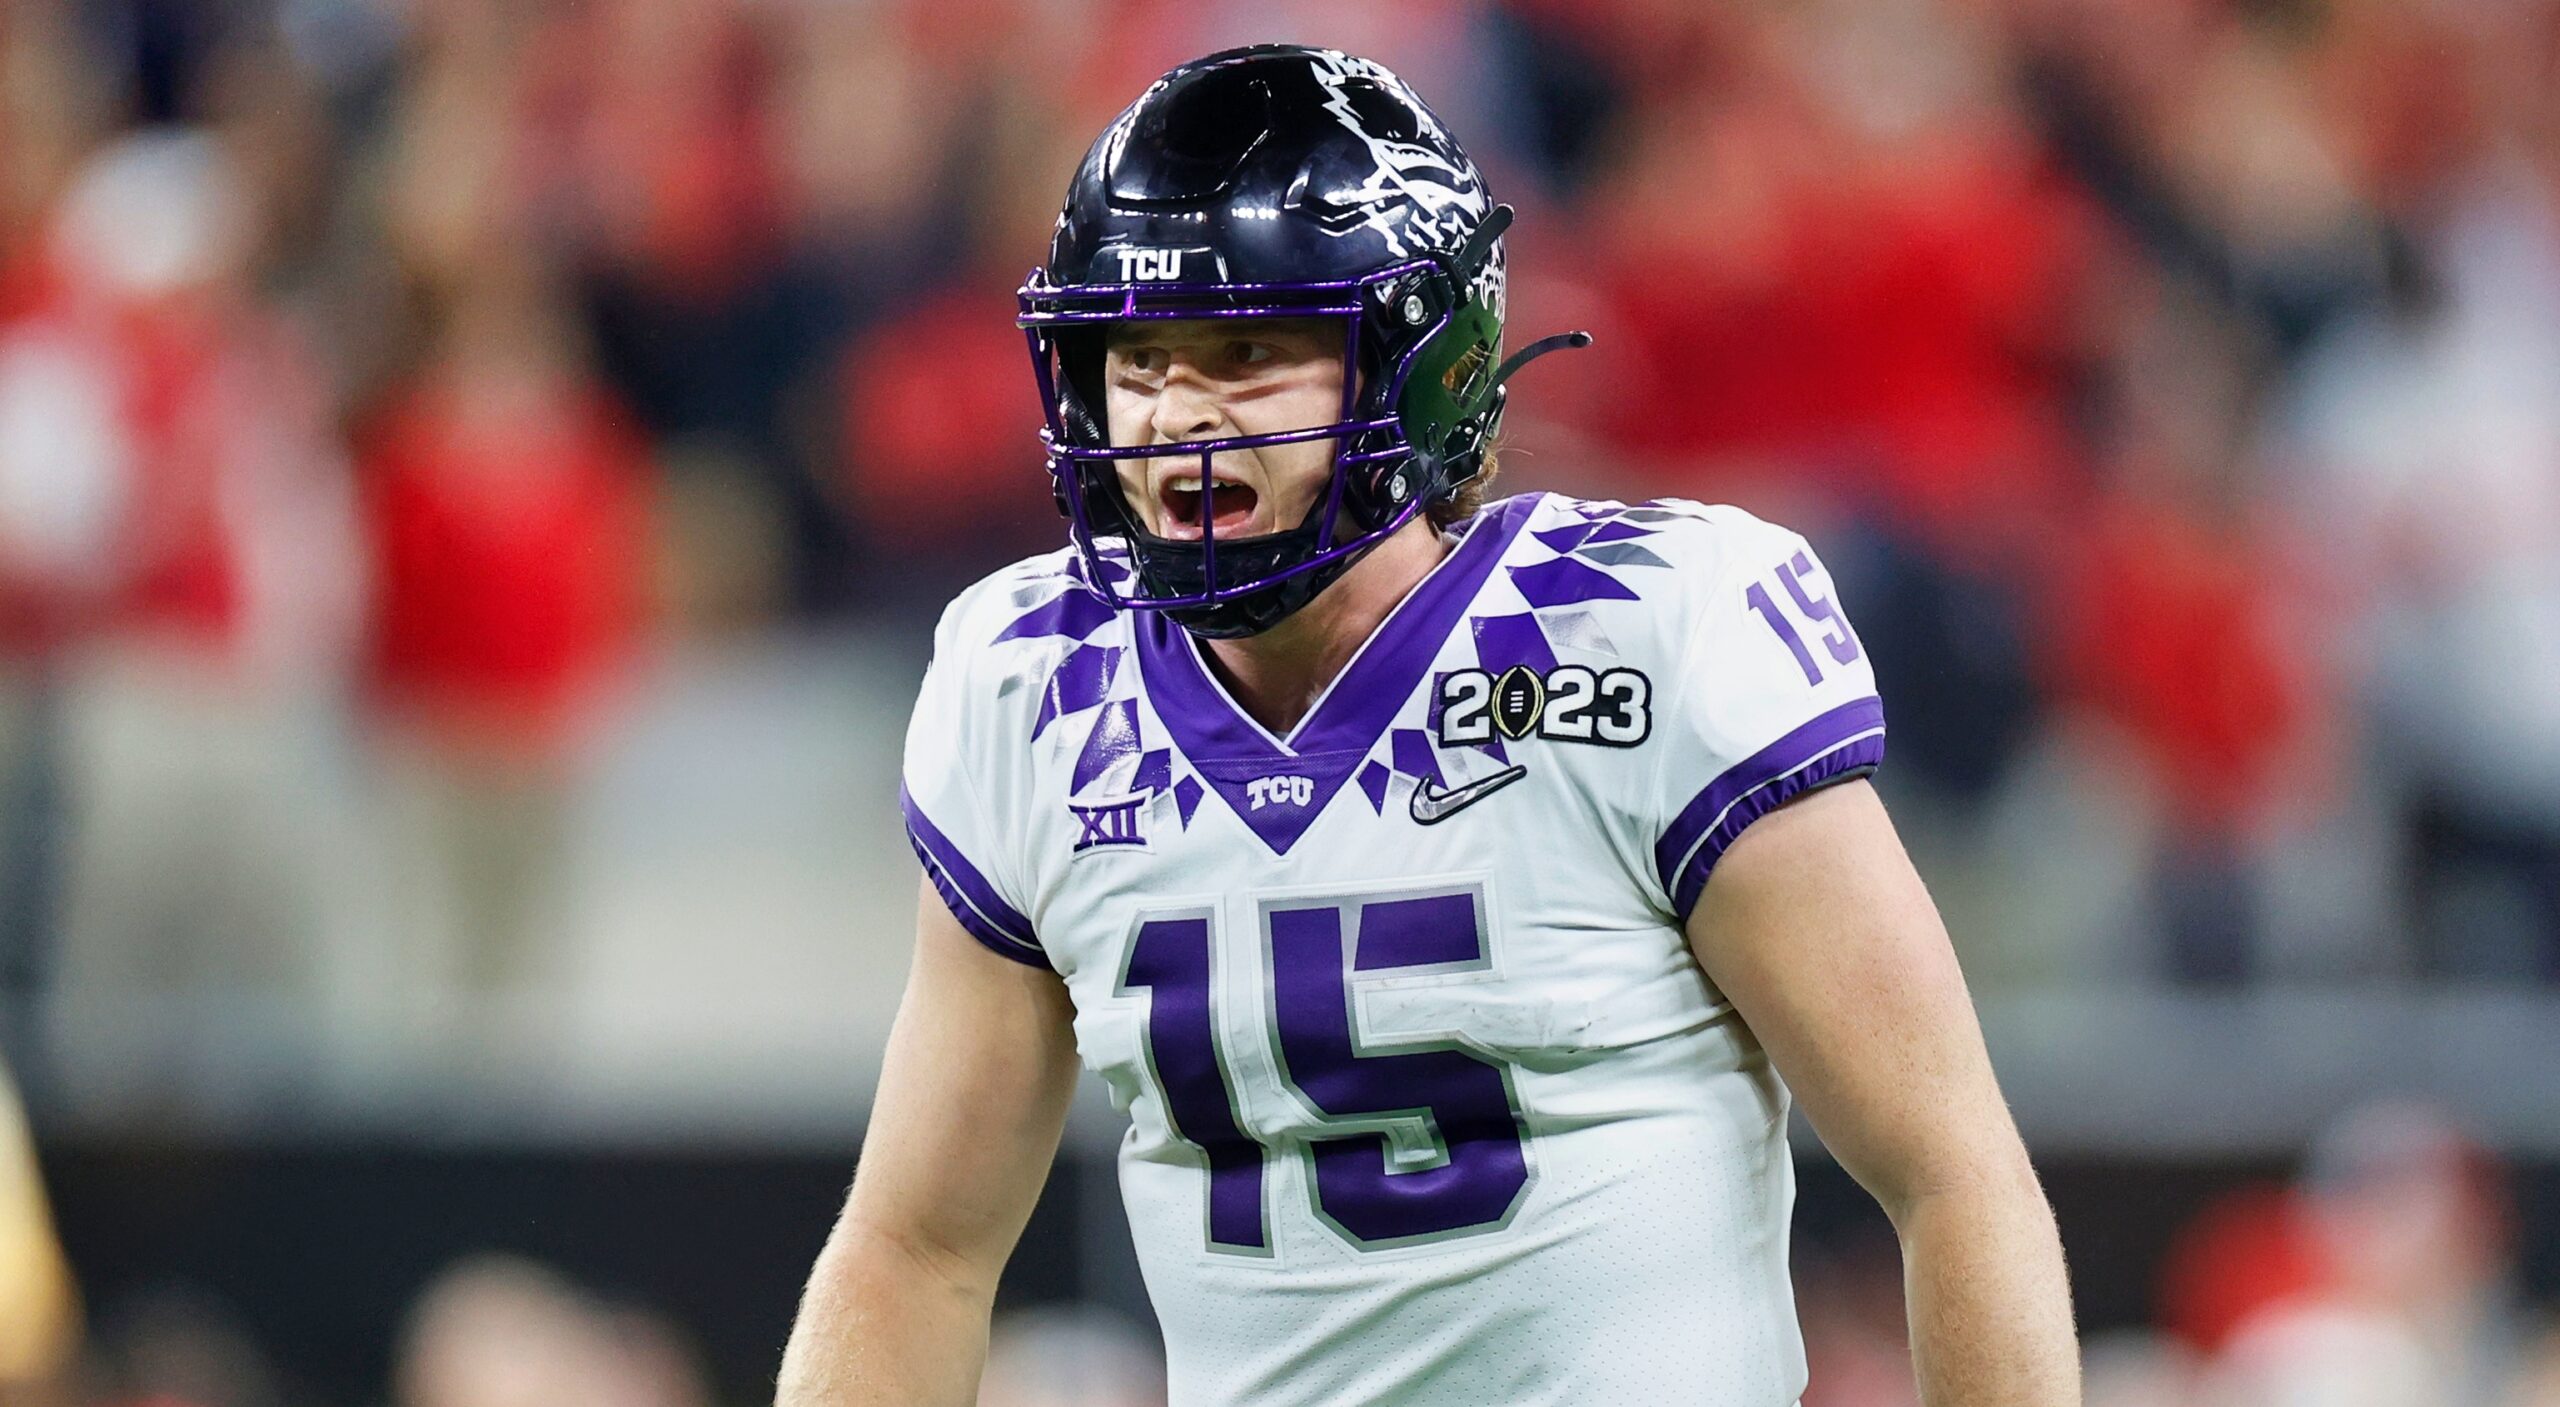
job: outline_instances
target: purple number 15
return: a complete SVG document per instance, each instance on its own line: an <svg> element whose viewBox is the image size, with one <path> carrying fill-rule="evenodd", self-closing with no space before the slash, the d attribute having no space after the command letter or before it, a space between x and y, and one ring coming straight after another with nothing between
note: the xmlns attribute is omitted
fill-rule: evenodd
<svg viewBox="0 0 2560 1407"><path fill-rule="evenodd" d="M1524 1130L1506 1067L1449 1041L1413 1042L1371 1050L1356 1033L1349 987L1354 973L1466 969L1486 960L1478 892L1270 902L1261 907L1265 986L1281 1081L1325 1124L1343 1126L1340 1133L1290 1138L1308 1159L1316 1214L1354 1247L1377 1248L1497 1229L1508 1222L1529 1182ZM1149 918L1138 926L1119 991L1149 990L1148 1061L1172 1133L1200 1150L1208 1170L1207 1237L1211 1249L1246 1254L1270 1252L1264 1192L1267 1159L1276 1151L1241 1128L1230 1067L1221 1055L1210 983L1213 917L1196 913ZM1385 1126L1418 1124L1430 1144L1428 1164L1399 1171ZM1345 932L1358 935L1346 964Z"/></svg>
<svg viewBox="0 0 2560 1407"><path fill-rule="evenodd" d="M1824 628L1823 643L1835 663L1845 665L1859 658L1862 648L1844 618L1828 597L1809 590L1804 579L1815 569L1807 553L1799 551L1787 562L1780 564L1775 575L1805 619ZM1792 654L1810 685L1818 685L1823 677L1821 669L1792 622L1774 602L1762 584L1754 580L1744 592L1749 606L1759 613Z"/></svg>

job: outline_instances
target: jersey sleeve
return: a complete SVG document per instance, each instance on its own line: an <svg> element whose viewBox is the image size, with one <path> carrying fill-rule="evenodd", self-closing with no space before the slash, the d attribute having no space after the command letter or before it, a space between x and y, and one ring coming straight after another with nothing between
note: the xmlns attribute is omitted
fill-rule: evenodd
<svg viewBox="0 0 2560 1407"><path fill-rule="evenodd" d="M1658 688L1656 731L1665 740L1653 860L1673 915L1684 924L1720 857L1753 821L1805 792L1872 772L1883 760L1885 723L1870 663L1827 574L1803 537L1736 510L1716 509L1717 535L1722 539L1704 596L1692 598L1671 677Z"/></svg>
<svg viewBox="0 0 2560 1407"><path fill-rule="evenodd" d="M959 924L992 951L1032 966L1051 966L1025 913L1027 897L1015 877L1020 874L986 798L1007 792L996 773L1008 755L1019 759L1025 750L1001 748L993 693L972 687L973 643L968 634L969 598L965 597L946 611L935 633L934 650L906 736L900 799L907 837L932 885Z"/></svg>

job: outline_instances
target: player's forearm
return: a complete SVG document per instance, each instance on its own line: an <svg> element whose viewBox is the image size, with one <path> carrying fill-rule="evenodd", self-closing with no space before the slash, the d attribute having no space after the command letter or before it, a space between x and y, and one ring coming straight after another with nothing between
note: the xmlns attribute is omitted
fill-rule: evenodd
<svg viewBox="0 0 2560 1407"><path fill-rule="evenodd" d="M2079 1365L2067 1278L2054 1217L2022 1153L2000 1169L1916 1196L1895 1217L1903 1251L1913 1360L1925 1407L2077 1407L2081 1399Z"/></svg>
<svg viewBox="0 0 2560 1407"><path fill-rule="evenodd" d="M984 1363L994 1288L992 1276L984 1276L849 1222L840 1224L819 1257L802 1300L780 1371L775 1407L972 1407Z"/></svg>

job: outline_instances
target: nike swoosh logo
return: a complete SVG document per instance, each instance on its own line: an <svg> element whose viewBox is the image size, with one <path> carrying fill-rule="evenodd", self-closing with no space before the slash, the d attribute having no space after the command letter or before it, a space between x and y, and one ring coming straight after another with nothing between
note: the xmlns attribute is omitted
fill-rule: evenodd
<svg viewBox="0 0 2560 1407"><path fill-rule="evenodd" d="M1425 825L1435 824L1525 776L1525 766L1515 765L1457 788L1438 789L1433 780L1427 777L1418 780L1410 801L1410 813L1415 822Z"/></svg>

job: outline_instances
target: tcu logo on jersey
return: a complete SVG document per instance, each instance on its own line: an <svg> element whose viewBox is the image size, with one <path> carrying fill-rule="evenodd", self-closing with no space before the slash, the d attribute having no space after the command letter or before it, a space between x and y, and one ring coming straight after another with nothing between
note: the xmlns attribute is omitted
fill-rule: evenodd
<svg viewBox="0 0 2560 1407"><path fill-rule="evenodd" d="M1284 804L1304 807L1312 802L1314 789L1312 779L1302 776L1278 775L1252 779L1246 789L1251 809L1257 811L1274 804Z"/></svg>
<svg viewBox="0 0 2560 1407"><path fill-rule="evenodd" d="M1079 853L1098 847L1113 846L1144 846L1145 840L1141 825L1141 809L1148 797L1111 798L1095 804L1069 803L1068 809L1080 824L1080 832L1072 851Z"/></svg>
<svg viewBox="0 0 2560 1407"><path fill-rule="evenodd" d="M1176 248L1154 249L1124 247L1116 250L1120 265L1121 278L1124 282L1173 280L1181 277L1184 250Z"/></svg>

